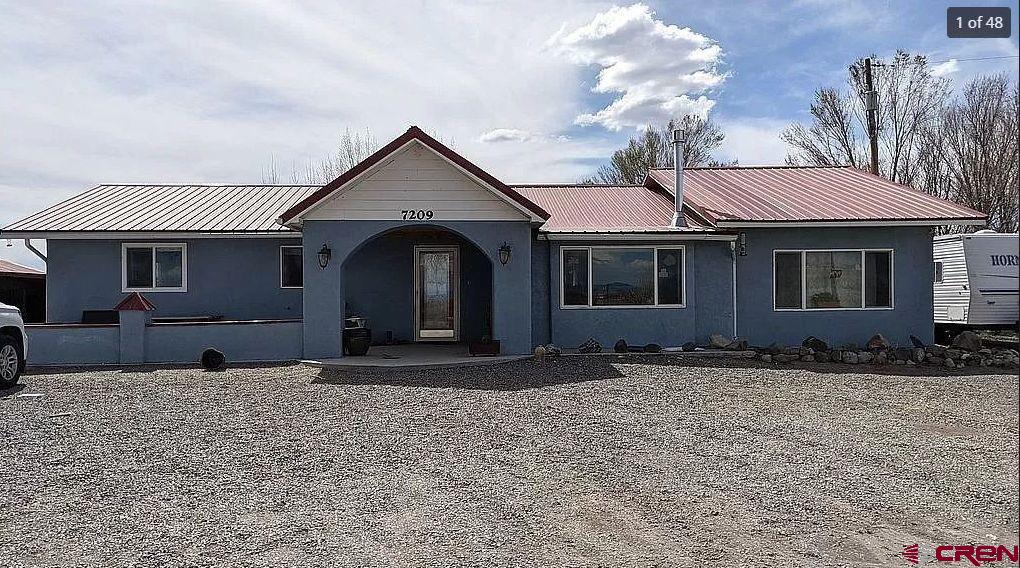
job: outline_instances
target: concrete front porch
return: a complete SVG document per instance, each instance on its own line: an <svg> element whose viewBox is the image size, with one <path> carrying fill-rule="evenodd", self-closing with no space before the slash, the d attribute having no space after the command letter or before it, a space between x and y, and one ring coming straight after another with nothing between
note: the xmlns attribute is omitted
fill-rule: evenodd
<svg viewBox="0 0 1020 568"><path fill-rule="evenodd" d="M324 368L335 369L366 368L435 368L480 366L507 362L527 358L527 355L471 356L466 344L438 344L414 343L389 346L372 346L366 356L349 356L341 358L334 358L305 362L311 365Z"/></svg>

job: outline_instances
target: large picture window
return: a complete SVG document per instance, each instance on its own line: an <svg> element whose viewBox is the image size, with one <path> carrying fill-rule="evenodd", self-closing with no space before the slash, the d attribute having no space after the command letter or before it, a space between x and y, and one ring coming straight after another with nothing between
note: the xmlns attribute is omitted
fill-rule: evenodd
<svg viewBox="0 0 1020 568"><path fill-rule="evenodd" d="M774 251L774 306L776 310L803 310L888 309L893 307L893 252L889 250L800 250L800 251Z"/></svg>
<svg viewBox="0 0 1020 568"><path fill-rule="evenodd" d="M680 307L684 306L684 246L662 247L647 247L619 246L615 247L561 247L561 306L565 308L653 307L658 306Z"/></svg>
<svg viewBox="0 0 1020 568"><path fill-rule="evenodd" d="M181 292L186 291L187 268L186 257L186 244L144 244L124 243L122 250L122 288L123 292L144 291L156 291Z"/></svg>
<svg viewBox="0 0 1020 568"><path fill-rule="evenodd" d="M281 288L301 288L303 285L303 248L300 246L281 246Z"/></svg>

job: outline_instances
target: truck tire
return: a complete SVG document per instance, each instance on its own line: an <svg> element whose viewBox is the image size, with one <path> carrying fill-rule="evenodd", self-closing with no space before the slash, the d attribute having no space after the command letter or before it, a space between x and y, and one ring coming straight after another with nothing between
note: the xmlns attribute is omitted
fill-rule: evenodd
<svg viewBox="0 0 1020 568"><path fill-rule="evenodd" d="M0 335L0 388L10 387L16 384L23 370L24 364L19 343L13 338L7 335Z"/></svg>

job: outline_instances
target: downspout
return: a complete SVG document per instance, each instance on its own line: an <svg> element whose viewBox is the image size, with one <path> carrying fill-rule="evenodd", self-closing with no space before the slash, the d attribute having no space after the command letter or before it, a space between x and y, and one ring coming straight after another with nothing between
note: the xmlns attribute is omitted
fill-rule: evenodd
<svg viewBox="0 0 1020 568"><path fill-rule="evenodd" d="M47 258L42 252L37 249L32 245L31 240L26 238L24 241L25 246L45 263L47 262Z"/></svg>
<svg viewBox="0 0 1020 568"><path fill-rule="evenodd" d="M730 242L732 265L732 323L733 327L732 331L732 335L735 339L738 335L737 316L737 248L735 240Z"/></svg>

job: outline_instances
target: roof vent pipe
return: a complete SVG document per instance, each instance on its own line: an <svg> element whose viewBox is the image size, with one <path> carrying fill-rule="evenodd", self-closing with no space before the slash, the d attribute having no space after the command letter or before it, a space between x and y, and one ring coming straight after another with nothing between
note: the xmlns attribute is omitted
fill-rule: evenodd
<svg viewBox="0 0 1020 568"><path fill-rule="evenodd" d="M683 145L685 132L681 129L675 129L673 133L674 159L674 165L675 211L673 221L673 226L678 227L686 226L682 215L684 180Z"/></svg>

